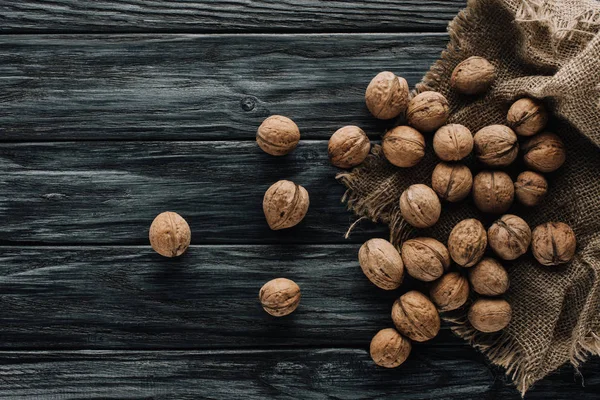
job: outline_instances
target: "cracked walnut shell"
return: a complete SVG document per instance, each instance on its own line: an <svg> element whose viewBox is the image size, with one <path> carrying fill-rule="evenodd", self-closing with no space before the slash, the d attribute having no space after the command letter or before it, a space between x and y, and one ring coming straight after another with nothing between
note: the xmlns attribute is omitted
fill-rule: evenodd
<svg viewBox="0 0 600 400"><path fill-rule="evenodd" d="M441 212L441 205L437 194L430 188L423 184L416 184L408 187L402 194L400 198L400 210L403 218L411 225L417 228L425 228L433 226L439 219Z"/></svg>
<svg viewBox="0 0 600 400"><path fill-rule="evenodd" d="M531 136L536 134L542 130L546 126L548 119L548 113L541 101L528 98L523 98L518 100L510 107L507 116L508 125L518 134L524 136Z"/></svg>
<svg viewBox="0 0 600 400"><path fill-rule="evenodd" d="M383 239L376 238L369 240L362 245L359 251L359 263L364 273L371 282L380 288L386 290L392 290L398 288L402 282L404 274L404 266L402 258L394 246L389 242Z"/></svg>
<svg viewBox="0 0 600 400"><path fill-rule="evenodd" d="M493 167L502 167L510 165L517 158L519 147L517 137L513 130L504 125L490 125L479 130L474 137L474 146L477 159L485 165Z"/></svg>
<svg viewBox="0 0 600 400"><path fill-rule="evenodd" d="M432 91L426 91L417 95L409 102L406 113L408 123L416 129L422 132L430 132L436 130L446 123L450 113L449 106L447 99L440 93Z"/></svg>
<svg viewBox="0 0 600 400"><path fill-rule="evenodd" d="M410 339L419 342L423 342L433 338L439 333L441 322L438 312L434 304L424 295L417 291L411 291L406 293L396 300L392 308L392 318L395 325L399 332Z"/></svg>
<svg viewBox="0 0 600 400"><path fill-rule="evenodd" d="M409 275L416 279L427 282L435 280L442 276L446 270L450 267L450 256L445 246L440 242L432 238L424 237L407 240L402 244L402 259L407 272Z"/></svg>
<svg viewBox="0 0 600 400"><path fill-rule="evenodd" d="M463 306L467 302L469 295L469 284L467 279L458 272L450 272L433 283L430 289L430 297L437 306L440 311L450 311L455 310Z"/></svg>
<svg viewBox="0 0 600 400"><path fill-rule="evenodd" d="M488 230L488 242L493 251L501 258L505 260L514 260L527 252L530 244L532 235L531 230L527 223L521 218L515 215L506 214L492 224Z"/></svg>
<svg viewBox="0 0 600 400"><path fill-rule="evenodd" d="M509 175L504 172L498 171L483 171L475 176L472 190L474 203L480 211L488 213L503 213L507 211L513 203L514 197L514 185Z"/></svg>
<svg viewBox="0 0 600 400"><path fill-rule="evenodd" d="M500 296L508 290L510 283L508 274L504 267L495 259L487 257L481 260L479 263L469 270L469 279L471 283L471 286L476 293L486 296Z"/></svg>
<svg viewBox="0 0 600 400"><path fill-rule="evenodd" d="M379 331L373 338L370 344L370 353L371 357L376 364L382 367L389 368L394 368L399 366L406 361L411 352L412 346L409 340L405 338L392 328L388 328Z"/></svg>
<svg viewBox="0 0 600 400"><path fill-rule="evenodd" d="M471 267L477 263L482 257L487 247L487 233L481 222L475 219L467 219L458 223L452 230L449 236L448 243L448 249L452 259L458 264L463 267Z"/></svg>
<svg viewBox="0 0 600 400"><path fill-rule="evenodd" d="M279 317L291 314L298 307L301 296L300 288L294 281L284 278L276 278L264 284L259 293L259 299L264 310L269 314L276 317Z"/></svg>
<svg viewBox="0 0 600 400"><path fill-rule="evenodd" d="M262 150L271 155L278 156L282 156L287 154L293 150L298 144L300 139L300 132L296 124L290 119L284 116L277 115L273 115L264 120L258 129L256 139L259 146Z"/></svg>
<svg viewBox="0 0 600 400"><path fill-rule="evenodd" d="M362 129L356 126L345 126L336 131L331 137L328 144L328 155L332 164L340 168L350 168L362 163L369 153L371 147L370 140Z"/></svg>
<svg viewBox="0 0 600 400"><path fill-rule="evenodd" d="M398 126L387 132L382 139L382 147L384 155L389 162L398 167L411 167L419 163L424 156L425 152L425 140L422 134L415 129L408 126Z"/></svg>
<svg viewBox="0 0 600 400"><path fill-rule="evenodd" d="M569 262L573 259L576 249L576 239L574 231L567 224L560 222L549 222L538 226L533 230L532 237L532 252L537 261L546 266L553 266Z"/></svg>
<svg viewBox="0 0 600 400"><path fill-rule="evenodd" d="M434 151L439 158L444 161L458 161L464 158L470 154L474 146L473 137L469 129L462 125L458 124L447 124L438 129L434 135L433 142Z"/></svg>
<svg viewBox="0 0 600 400"><path fill-rule="evenodd" d="M378 74L372 79L367 88L365 94L365 99L367 107L374 117L384 120L394 118L405 111L409 100L409 89L407 81L403 78L396 75L389 71L385 71Z"/></svg>
<svg viewBox="0 0 600 400"><path fill-rule="evenodd" d="M472 326L481 332L490 333L499 331L505 328L510 322L512 315L512 310L510 304L506 301L502 299L490 299L482 298L475 301L471 307L468 314L468 318Z"/></svg>
<svg viewBox="0 0 600 400"><path fill-rule="evenodd" d="M476 56L472 56L458 64L453 71L450 80L450 85L459 92L464 94L471 95L480 94L486 91L492 84L496 77L495 67L489 61L482 57Z"/></svg>
<svg viewBox="0 0 600 400"><path fill-rule="evenodd" d="M179 256L185 252L190 245L191 237L191 232L188 224L180 215L174 212L163 212L154 219L149 230L149 238L152 248L161 255L167 257L174 257Z"/></svg>
<svg viewBox="0 0 600 400"><path fill-rule="evenodd" d="M471 191L473 182L472 174L469 168L462 164L439 163L435 168L432 174L432 187L441 199L451 202L457 202L466 198Z"/></svg>
<svg viewBox="0 0 600 400"><path fill-rule="evenodd" d="M555 171L562 166L566 159L566 150L563 142L556 134L545 132L534 136L523 145L524 161L526 166L537 171L546 173Z"/></svg>
<svg viewBox="0 0 600 400"><path fill-rule="evenodd" d="M275 183L266 191L263 201L263 210L269 227L273 230L278 230L292 227L300 223L308 211L309 205L309 195L305 188L290 181L282 180Z"/></svg>

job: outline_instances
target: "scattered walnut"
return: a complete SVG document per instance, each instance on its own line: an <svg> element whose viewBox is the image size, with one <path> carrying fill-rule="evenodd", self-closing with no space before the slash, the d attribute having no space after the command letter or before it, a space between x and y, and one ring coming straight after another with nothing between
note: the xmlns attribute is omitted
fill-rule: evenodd
<svg viewBox="0 0 600 400"><path fill-rule="evenodd" d="M408 240L402 245L402 258L406 269L409 275L416 279L427 282L437 279L450 267L450 256L445 246L436 239L425 237Z"/></svg>
<svg viewBox="0 0 600 400"><path fill-rule="evenodd" d="M259 146L262 150L271 155L278 156L282 156L287 154L295 148L299 142L300 138L300 132L296 124L290 119L286 117L278 115L273 115L264 120L258 129L256 139Z"/></svg>
<svg viewBox="0 0 600 400"><path fill-rule="evenodd" d="M163 212L154 219L149 230L149 238L152 248L161 255L167 257L174 257L179 256L185 252L190 245L191 237L191 232L188 223L178 214L174 212Z"/></svg>
<svg viewBox="0 0 600 400"><path fill-rule="evenodd" d="M373 116L379 119L390 119L396 117L406 110L409 99L409 89L407 81L403 78L395 75L392 72L384 71L375 76L371 81L366 90L365 97L367 107Z"/></svg>
<svg viewBox="0 0 600 400"><path fill-rule="evenodd" d="M510 322L512 315L512 310L510 304L506 301L502 299L486 299L482 298L475 301L471 307L468 314L468 318L474 328L482 332L490 333L499 331L505 328Z"/></svg>
<svg viewBox="0 0 600 400"><path fill-rule="evenodd" d="M458 161L464 158L470 154L474 146L473 136L468 128L459 124L451 124L443 126L436 131L433 140L433 145L434 151L439 158L444 161Z"/></svg>
<svg viewBox="0 0 600 400"><path fill-rule="evenodd" d="M395 325L399 332L410 339L419 342L423 342L434 338L439 332L441 323L439 316L434 304L424 295L417 291L411 291L406 293L396 300L392 308L392 318Z"/></svg>
<svg viewBox="0 0 600 400"><path fill-rule="evenodd" d="M408 126L398 126L386 133L382 140L382 146L383 152L387 160L394 165L400 167L411 167L419 163L425 154L425 139L418 131Z"/></svg>
<svg viewBox="0 0 600 400"><path fill-rule="evenodd" d="M458 223L452 230L449 236L448 243L448 249L451 256L454 261L461 266L466 267L471 267L479 261L485 252L487 245L487 234L481 222L475 219L467 219Z"/></svg>
<svg viewBox="0 0 600 400"><path fill-rule="evenodd" d="M498 256L505 260L513 260L526 253L531 241L532 233L527 223L521 218L515 215L506 214L492 224L488 230L488 237L489 245Z"/></svg>
<svg viewBox="0 0 600 400"><path fill-rule="evenodd" d="M402 336L394 328L388 328L379 331L373 338L370 345L370 353L371 357L376 364L382 367L389 368L394 368L399 366L404 363L410 354L412 347L410 341Z"/></svg>
<svg viewBox="0 0 600 400"><path fill-rule="evenodd" d="M445 124L449 116L449 105L447 100L441 93L430 91L426 91L417 95L408 103L407 114L408 123L419 131L426 132L430 132L435 130Z"/></svg>
<svg viewBox="0 0 600 400"><path fill-rule="evenodd" d="M453 71L450 81L451 86L461 93L471 95L480 94L486 91L492 84L496 77L495 67L483 57L472 56L458 64Z"/></svg>
<svg viewBox="0 0 600 400"><path fill-rule="evenodd" d="M272 185L265 193L263 201L263 210L269 227L273 230L278 230L292 227L300 223L308 211L309 205L309 195L305 188L290 181L285 180L281 180Z"/></svg>
<svg viewBox="0 0 600 400"><path fill-rule="evenodd" d="M476 293L486 296L498 296L506 292L509 287L509 277L507 272L501 264L497 260L488 257L481 260L479 263L469 270L469 277L471 284L471 286Z"/></svg>
<svg viewBox="0 0 600 400"><path fill-rule="evenodd" d="M498 171L483 171L475 176L473 183L473 195L474 203L480 211L490 213L505 213L511 206L514 199L514 185L508 174Z"/></svg>
<svg viewBox="0 0 600 400"><path fill-rule="evenodd" d="M549 222L538 226L533 230L532 237L532 251L534 256L542 265L551 266L567 263L573 259L576 249L576 239L574 231L566 224L561 222Z"/></svg>
<svg viewBox="0 0 600 400"><path fill-rule="evenodd" d="M363 130L356 126L345 126L336 131L329 140L328 147L328 152L329 158L332 164L340 168L350 168L362 163L369 153L371 146L369 139Z"/></svg>
<svg viewBox="0 0 600 400"><path fill-rule="evenodd" d="M277 278L266 283L259 291L259 298L264 310L272 316L281 317L292 313L298 306L300 301L301 295L299 286L294 281L284 278Z"/></svg>
<svg viewBox="0 0 600 400"><path fill-rule="evenodd" d="M537 205L542 201L546 194L548 189L548 184L544 176L538 173L530 171L520 173L514 185L515 187L515 194L518 200L523 204L527 206L533 206Z"/></svg>
<svg viewBox="0 0 600 400"><path fill-rule="evenodd" d="M515 130L517 134L524 136L531 136L538 133L546 126L548 119L548 113L541 101L528 98L522 98L513 103L508 112L507 117L508 125Z"/></svg>
<svg viewBox="0 0 600 400"><path fill-rule="evenodd" d="M435 192L427 186L422 184L416 184L408 187L402 194L400 198L400 210L403 217L408 223L417 228L425 228L433 226L439 219L441 212L441 204Z"/></svg>
<svg viewBox="0 0 600 400"><path fill-rule="evenodd" d="M555 171L562 166L566 159L566 153L564 145L562 141L556 134L545 132L534 136L523 145L524 161L527 167L546 173Z"/></svg>
<svg viewBox="0 0 600 400"><path fill-rule="evenodd" d="M469 285L467 279L458 272L450 272L433 283L430 290L430 296L432 300L437 306L440 311L450 311L455 310L463 306L468 299L469 293Z"/></svg>
<svg viewBox="0 0 600 400"><path fill-rule="evenodd" d="M435 168L432 174L432 187L439 197L450 202L457 202L466 198L472 190L473 178L469 168L462 164L439 163Z"/></svg>
<svg viewBox="0 0 600 400"><path fill-rule="evenodd" d="M380 288L386 290L392 290L398 288L402 282L404 273L404 266L402 258L394 246L389 242L383 239L376 238L369 240L362 245L359 251L359 263L364 273L370 281Z"/></svg>
<svg viewBox="0 0 600 400"><path fill-rule="evenodd" d="M516 158L518 154L519 146L516 135L512 129L504 125L490 125L479 130L474 137L474 143L475 153L478 160L488 166L495 167L502 167L510 165Z"/></svg>

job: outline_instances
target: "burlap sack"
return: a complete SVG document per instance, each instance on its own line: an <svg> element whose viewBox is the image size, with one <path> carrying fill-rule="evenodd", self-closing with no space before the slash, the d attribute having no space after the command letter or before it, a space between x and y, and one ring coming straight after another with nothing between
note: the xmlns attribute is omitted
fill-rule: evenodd
<svg viewBox="0 0 600 400"><path fill-rule="evenodd" d="M576 366L592 354L600 355L600 7L600 3L593 0L474 0L449 24L450 44L417 87L417 91L436 90L448 97L451 108L450 122L464 124L474 132L486 125L505 122L507 111L512 101L526 95L544 100L556 117L547 128L562 136L567 148L567 162L560 170L547 176L550 184L549 194L543 205L530 210L515 204L509 212L520 215L533 227L548 221L562 221L569 224L577 234L578 251L574 261L565 267L542 267L529 254L514 262L506 263L511 279L511 287L506 297L513 307L513 318L508 328L499 334L483 334L475 332L465 319L465 310L444 317L452 321L454 331L486 354L493 363L504 367L521 392L525 393L533 384L568 361ZM348 189L344 200L357 215L389 224L392 239L397 245L409 234L429 235L445 242L452 227L463 218L476 217L488 224L495 218L478 213L470 200L457 204L445 205L439 222L433 229L410 232L400 216L398 202L401 192L412 183L430 183L431 172L437 161L432 153L430 136L427 156L418 166L408 169L395 168L384 159L380 147L376 146L364 164L337 177ZM448 87L452 70L459 62L472 55L484 56L496 66L498 78L490 92L483 97L460 96ZM525 167L518 163L508 171L513 178ZM480 167L471 159L466 162L475 174Z"/></svg>

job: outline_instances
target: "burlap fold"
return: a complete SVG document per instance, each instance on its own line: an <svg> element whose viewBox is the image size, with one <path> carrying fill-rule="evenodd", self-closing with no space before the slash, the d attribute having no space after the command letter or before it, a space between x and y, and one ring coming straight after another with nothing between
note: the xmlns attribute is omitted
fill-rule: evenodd
<svg viewBox="0 0 600 400"><path fill-rule="evenodd" d="M508 328L499 334L478 334L466 321L464 309L445 317L453 322L453 331L486 354L493 363L503 367L523 394L537 381L567 362L577 366L591 354L600 355L600 17L600 3L593 0L474 0L449 24L450 42L447 49L417 86L417 91L436 90L448 97L451 108L450 122L464 124L473 132L487 125L505 122L508 108L515 99L525 96L543 99L556 118L550 122L548 129L560 135L567 147L567 163L558 171L549 175L549 195L541 206L529 210L516 204L509 212L522 216L533 227L546 221L562 221L572 226L577 235L578 251L574 262L562 267L542 267L529 254L516 261L505 263L511 277L511 287L506 297L513 307L513 318ZM428 138L428 154L418 166L408 169L395 168L385 160L378 145L364 164L337 177L348 189L344 200L357 215L389 224L392 241L398 245L409 234L433 236L445 243L452 227L463 218L476 217L489 226L494 218L479 213L470 200L457 204L445 204L440 222L433 229L410 232L400 216L398 201L403 190L412 183L430 183L431 172L437 161L431 151L431 134ZM497 67L498 77L492 89L484 96L476 97L459 95L449 88L449 79L452 71L459 62L472 55L484 56ZM524 166L519 162L508 170L514 180ZM475 173L481 168L472 158L466 161Z"/></svg>

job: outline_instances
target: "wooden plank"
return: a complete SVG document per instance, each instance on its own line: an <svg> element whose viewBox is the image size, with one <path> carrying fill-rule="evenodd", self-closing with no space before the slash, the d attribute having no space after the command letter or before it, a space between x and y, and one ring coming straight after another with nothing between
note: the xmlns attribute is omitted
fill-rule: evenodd
<svg viewBox="0 0 600 400"><path fill-rule="evenodd" d="M14 399L104 399L108 398L131 399L154 399L173 398L185 400L202 398L285 399L355 399L376 398L481 400L486 399L521 400L520 396L500 370L488 368L482 358L473 351L459 351L455 348L435 347L418 345L404 365L392 371L374 367L365 349L305 349L281 351L229 351L199 352L195 351L123 352L84 351L74 352L0 352L0 397ZM596 358L582 369L582 375L585 380L585 387L581 387L581 378L575 376L571 367L565 367L537 385L527 394L527 399L572 400L574 395L581 400L595 400L600 389L599 363Z"/></svg>
<svg viewBox="0 0 600 400"><path fill-rule="evenodd" d="M364 106L364 90L372 77L381 70L392 70L404 76L411 85L417 83L446 45L447 34L329 34L325 35L128 35L0 36L0 140L24 141L37 140L71 140L140 139L175 140L253 139L263 119L272 114L284 114L297 121L304 139L326 139L341 126L351 124L362 126L368 133L380 133L388 124L376 121Z"/></svg>
<svg viewBox="0 0 600 400"><path fill-rule="evenodd" d="M28 0L24 1L5 1L0 6L0 32L116 32L275 32L322 32L343 31L360 32L441 31L459 10L467 5L465 0L433 0L425 2L417 0L324 1L314 0L292 1L256 0L252 1L224 0L189 0L173 2L162 0L101 0L90 2L83 2L75 0Z"/></svg>
<svg viewBox="0 0 600 400"><path fill-rule="evenodd" d="M303 141L295 151L286 157L274 157L262 152L254 141L242 142L108 142L0 143L0 218L3 222L0 243L43 243L148 244L148 228L157 213L169 210L179 212L191 226L193 243L342 243L344 233L356 217L340 203L345 188L334 179L337 169L329 164L326 141ZM311 204L306 218L296 227L280 231L270 231L262 210L263 195L270 185L281 179L288 179L306 187L310 194ZM386 228L370 223L362 223L351 238L352 242L361 242L375 234L386 235Z"/></svg>

